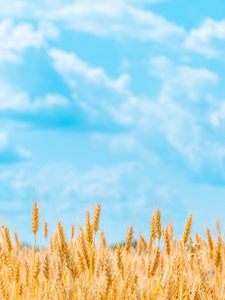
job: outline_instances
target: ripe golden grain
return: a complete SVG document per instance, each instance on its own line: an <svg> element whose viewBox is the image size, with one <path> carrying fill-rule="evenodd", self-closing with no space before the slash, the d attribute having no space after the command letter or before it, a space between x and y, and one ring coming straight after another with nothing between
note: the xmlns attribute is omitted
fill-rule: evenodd
<svg viewBox="0 0 225 300"><path fill-rule="evenodd" d="M34 234L36 234L39 228L39 210L37 202L35 201L33 205L33 209L32 222L32 230Z"/></svg>
<svg viewBox="0 0 225 300"><path fill-rule="evenodd" d="M164 240L166 252L169 257L170 255L171 245L169 233L168 228L166 228L164 234Z"/></svg>
<svg viewBox="0 0 225 300"><path fill-rule="evenodd" d="M95 209L94 216L93 228L95 233L97 233L98 229L99 229L100 217L101 210L101 206L102 205L98 204Z"/></svg>
<svg viewBox="0 0 225 300"><path fill-rule="evenodd" d="M133 237L133 227L131 226L128 231L126 240L125 247L126 251L128 252L132 245Z"/></svg>
<svg viewBox="0 0 225 300"><path fill-rule="evenodd" d="M2 237L0 244L0 300L34 300L38 299L61 300L67 299L76 300L82 299L93 300L139 300L184 299L188 300L213 299L224 300L225 254L225 246L222 237L221 226L217 222L217 240L213 241L213 236L208 228L206 240L197 233L195 242L191 237L192 215L188 218L182 238L177 240L173 235L173 224L162 227L161 214L159 210L151 217L151 228L147 244L146 239L142 233L137 239L137 246L134 238L133 227L129 228L124 244L118 244L116 248L110 247L107 243L104 232L100 232L100 240L98 236L101 208L99 204L94 211L93 223L88 212L86 216L86 223L84 228L80 227L80 231L74 237L74 224L71 228L70 238L68 241L62 223L57 223L57 230L49 240L45 248L37 249L35 240L33 249L22 244L17 234L13 234L15 242L12 241L8 227L3 227L1 231ZM36 201L33 206L32 229L35 239L39 228L39 209ZM47 223L44 223L44 235L47 239ZM164 241L164 246L160 239L162 234Z"/></svg>
<svg viewBox="0 0 225 300"><path fill-rule="evenodd" d="M45 239L49 238L48 237L48 225L46 221L44 224L44 226L43 230Z"/></svg>
<svg viewBox="0 0 225 300"><path fill-rule="evenodd" d="M185 246L187 242L190 235L190 233L192 225L192 215L190 215L186 223L186 224L183 236L183 242Z"/></svg>

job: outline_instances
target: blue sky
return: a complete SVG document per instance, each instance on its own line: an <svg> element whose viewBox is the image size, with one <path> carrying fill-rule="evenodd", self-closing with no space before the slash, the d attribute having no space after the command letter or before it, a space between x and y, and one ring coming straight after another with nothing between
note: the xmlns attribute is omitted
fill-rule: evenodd
<svg viewBox="0 0 225 300"><path fill-rule="evenodd" d="M213 226L218 217L224 225L225 197L225 49L225 1L204 1L150 0L78 1L63 0L21 1L11 0L8 6L0 0L0 208L0 221L21 234L25 242L31 240L31 204L36 197L40 204L42 221L48 220L51 232L55 227L57 220L62 220L67 228L73 223L82 223L86 209L91 208L99 201L103 206L102 226L111 241L122 240L129 225L134 224L137 233L147 234L149 227L149 216L154 209L159 207L163 211L164 222L175 221L177 235L181 233L188 213L194 213L194 228L202 232L206 226Z"/></svg>

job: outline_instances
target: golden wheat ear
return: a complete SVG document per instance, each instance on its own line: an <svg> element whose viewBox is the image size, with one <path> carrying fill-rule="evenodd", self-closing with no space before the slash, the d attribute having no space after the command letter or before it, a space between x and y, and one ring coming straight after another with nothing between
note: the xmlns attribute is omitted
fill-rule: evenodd
<svg viewBox="0 0 225 300"><path fill-rule="evenodd" d="M39 208L36 200L33 204L32 217L32 231L34 235L34 243L33 247L34 251L34 255L36 252L36 235L38 231L39 227Z"/></svg>
<svg viewBox="0 0 225 300"><path fill-rule="evenodd" d="M131 226L128 230L126 241L125 246L126 252L128 252L132 246L133 238L133 227Z"/></svg>
<svg viewBox="0 0 225 300"><path fill-rule="evenodd" d="M32 222L32 230L34 234L36 234L39 228L39 208L36 200L33 204Z"/></svg>
<svg viewBox="0 0 225 300"><path fill-rule="evenodd" d="M186 245L189 237L190 235L192 224L192 218L193 218L191 214L187 220L183 236L183 244Z"/></svg>
<svg viewBox="0 0 225 300"><path fill-rule="evenodd" d="M95 209L94 213L94 217L93 228L95 233L97 233L99 229L100 219L101 210L101 206L102 205L98 204Z"/></svg>
<svg viewBox="0 0 225 300"><path fill-rule="evenodd" d="M46 239L48 238L48 223L46 222L44 222L43 232L45 240Z"/></svg>

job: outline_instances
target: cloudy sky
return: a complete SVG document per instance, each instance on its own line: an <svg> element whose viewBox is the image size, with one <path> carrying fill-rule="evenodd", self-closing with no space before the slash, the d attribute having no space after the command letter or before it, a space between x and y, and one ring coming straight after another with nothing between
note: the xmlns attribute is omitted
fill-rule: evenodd
<svg viewBox="0 0 225 300"><path fill-rule="evenodd" d="M111 242L122 240L129 225L134 224L137 233L147 234L151 211L158 207L162 210L165 222L173 220L177 227L177 234L181 232L188 214L193 212L195 228L202 232L206 224L212 227L217 217L223 222L225 209L225 6L224 0L206 1L164 0L40 0L11 1L8 5L0 1L0 221L23 236L22 240L27 241L31 238L31 204L37 197L41 208L42 221L47 219L52 231L57 220L62 220L68 229L71 223L82 223L86 208L92 208L97 201L103 204L102 228L106 231Z"/></svg>

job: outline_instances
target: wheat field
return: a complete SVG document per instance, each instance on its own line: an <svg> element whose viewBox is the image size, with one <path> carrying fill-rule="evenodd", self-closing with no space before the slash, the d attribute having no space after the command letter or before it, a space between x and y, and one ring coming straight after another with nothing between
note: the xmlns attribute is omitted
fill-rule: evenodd
<svg viewBox="0 0 225 300"><path fill-rule="evenodd" d="M83 299L90 300L94 299L98 300L137 299L143 300L164 299L193 299L197 300L212 299L225 299L225 274L224 270L225 262L225 247L221 235L220 224L216 223L217 235L214 240L210 231L207 227L205 240L197 233L194 238L191 237L192 215L187 220L182 239L176 240L173 236L173 224L162 228L160 211L158 210L151 216L150 221L149 237L144 238L141 234L136 243L133 242L133 226L128 229L127 236L124 244L111 247L107 244L107 240L103 232L99 232L101 205L97 205L92 216L87 212L84 228L71 226L70 239L66 239L62 224L58 222L56 232L52 237L48 237L48 223L44 223L41 229L39 225L39 208L36 201L33 205L32 228L34 239L34 244L32 248L22 245L17 234L15 234L13 240L7 227L1 227L2 241L0 245L0 299L28 299L79 300ZM42 231L48 245L42 249L37 249L36 244L37 231Z"/></svg>

